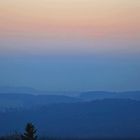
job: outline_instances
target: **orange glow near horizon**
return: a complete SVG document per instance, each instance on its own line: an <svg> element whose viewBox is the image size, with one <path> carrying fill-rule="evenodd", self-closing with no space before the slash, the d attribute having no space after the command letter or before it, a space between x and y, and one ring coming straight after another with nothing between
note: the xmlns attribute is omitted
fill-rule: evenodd
<svg viewBox="0 0 140 140"><path fill-rule="evenodd" d="M122 40L126 40L134 42L140 38L140 0L6 0L4 1L0 1L0 40L16 40L12 42L16 42L17 39L25 40L25 47L28 42L28 38L34 42L42 40L51 39L59 40L59 38L63 40L79 39L84 40L82 39L99 40L110 39L118 38ZM0 50L5 50L8 48L14 48L14 43L12 47L10 43L5 45L4 47L1 43ZM138 50L138 45L131 45L134 47L130 50L134 49ZM90 53L91 47L86 47L86 44L83 53L87 48ZM60 50L47 45L48 51L51 47L56 50ZM98 48L101 50L98 46L94 46L94 48ZM108 50L111 49L111 47L108 47ZM5 41L6 43L11 41ZM117 47L123 47L121 45ZM20 46L16 47L20 49ZM60 47L62 50L65 49ZM130 49L130 46L127 47ZM44 46L41 48L45 48ZM76 49L78 50L78 46Z"/></svg>
<svg viewBox="0 0 140 140"><path fill-rule="evenodd" d="M56 34L68 32L68 34L72 34L72 32L88 35L93 37L113 35L113 34L117 34L126 36L131 34L133 36L140 34L140 1L136 0L108 0L104 1L98 0L44 0L28 0L30 1L22 0L8 0L0 2L0 28L1 34L9 34L14 32L14 34L22 32L29 33L43 33L48 32Z"/></svg>

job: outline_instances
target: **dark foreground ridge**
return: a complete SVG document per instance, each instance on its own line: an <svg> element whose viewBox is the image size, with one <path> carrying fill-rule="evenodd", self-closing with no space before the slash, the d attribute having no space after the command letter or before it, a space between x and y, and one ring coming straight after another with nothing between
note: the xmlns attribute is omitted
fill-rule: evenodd
<svg viewBox="0 0 140 140"><path fill-rule="evenodd" d="M115 137L117 138L112 137L112 138L110 137L106 138L108 137L102 138L104 137L100 138L94 138L96 137L88 138L90 137L85 138L75 137L76 138L68 137L70 138L66 137L65 138L63 137L41 137L40 135L40 138L37 134L37 130L33 124L31 123L27 123L26 127L25 128L25 132L22 134L16 132L15 134L7 136L0 137L0 140L140 140L140 138L119 138Z"/></svg>
<svg viewBox="0 0 140 140"><path fill-rule="evenodd" d="M127 99L105 99L103 100L99 100L87 102L65 103L53 104L32 109L18 110L8 110L0 112L0 135L8 134L12 133L16 131L19 132L23 132L24 125L28 122L33 122L38 129L39 134L42 136L65 137L69 137L91 138L91 137L98 138L126 138L140 138L140 101L133 100Z"/></svg>

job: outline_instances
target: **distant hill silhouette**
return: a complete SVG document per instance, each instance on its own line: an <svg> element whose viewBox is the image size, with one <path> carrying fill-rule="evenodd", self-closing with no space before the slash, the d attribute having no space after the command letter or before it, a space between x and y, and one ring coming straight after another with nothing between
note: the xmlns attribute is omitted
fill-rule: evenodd
<svg viewBox="0 0 140 140"><path fill-rule="evenodd" d="M84 92L80 94L80 98L85 100L90 101L100 99L105 99L112 98L110 99L114 98L129 99L140 100L140 91L132 91L118 92L113 92L99 91L91 91L87 92Z"/></svg>
<svg viewBox="0 0 140 140"><path fill-rule="evenodd" d="M55 92L54 91L52 96L51 94L52 92L46 92L40 91L30 88L11 88L3 87L5 88L0 88L0 110L4 110L10 108L14 108L18 109L23 108L32 108L38 106L42 106L50 104L63 103L64 103L85 102L90 101L106 99L127 99L140 100L140 91L116 92L97 91L93 91L80 93L77 95L77 93L75 93L77 96L70 96L62 95L65 93L63 92L61 96L61 93L62 92ZM71 93L70 91L69 94ZM58 95L59 93L60 95Z"/></svg>
<svg viewBox="0 0 140 140"><path fill-rule="evenodd" d="M80 100L82 99L73 97L61 95L37 95L25 94L21 94L13 93L15 94L9 93L11 94L6 93L8 94L0 94L0 110L8 109L12 108L10 109L16 108L14 109L27 108L25 109L30 108L38 106L42 106L50 104L63 103L70 103L82 101Z"/></svg>

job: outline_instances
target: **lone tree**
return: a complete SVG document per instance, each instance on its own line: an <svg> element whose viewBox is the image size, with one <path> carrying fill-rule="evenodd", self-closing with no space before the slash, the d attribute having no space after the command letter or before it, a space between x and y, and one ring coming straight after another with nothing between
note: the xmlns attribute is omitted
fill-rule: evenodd
<svg viewBox="0 0 140 140"><path fill-rule="evenodd" d="M25 126L25 131L23 135L21 135L21 139L24 140L37 140L37 138L36 131L37 131L35 127L32 123L27 123L26 128Z"/></svg>

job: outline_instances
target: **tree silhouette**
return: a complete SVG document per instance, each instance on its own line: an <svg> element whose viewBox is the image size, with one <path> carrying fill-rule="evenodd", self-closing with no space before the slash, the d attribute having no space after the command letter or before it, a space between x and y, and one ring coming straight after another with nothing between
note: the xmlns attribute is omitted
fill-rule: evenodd
<svg viewBox="0 0 140 140"><path fill-rule="evenodd" d="M22 140L37 140L37 138L36 131L37 131L35 127L32 123L27 123L26 128L25 126L25 131L23 135L21 135Z"/></svg>

